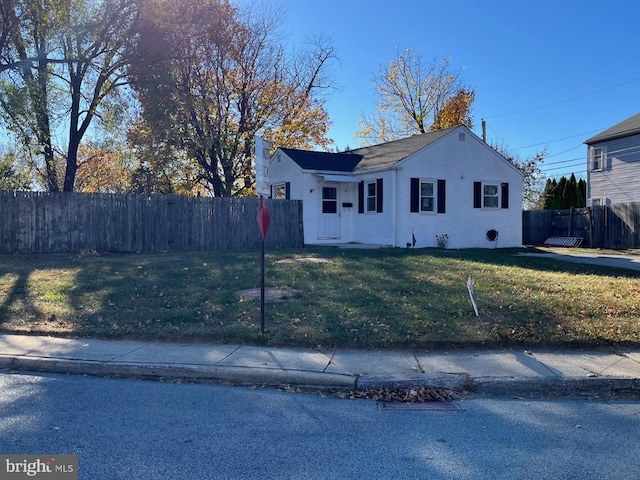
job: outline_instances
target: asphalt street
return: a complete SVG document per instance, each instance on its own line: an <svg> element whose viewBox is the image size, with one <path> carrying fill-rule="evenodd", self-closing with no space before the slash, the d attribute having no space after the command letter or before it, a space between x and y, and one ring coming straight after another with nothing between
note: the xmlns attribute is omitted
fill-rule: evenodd
<svg viewBox="0 0 640 480"><path fill-rule="evenodd" d="M308 394L294 394L270 388L227 387L197 384L99 378L54 374L5 373L0 375L0 451L4 453L71 453L79 455L79 478L87 480L176 479L352 479L375 478L429 479L636 479L640 470L640 402L631 400L589 399L524 400L507 397L473 398L457 401L457 410L404 410L384 409L375 401L329 398Z"/></svg>

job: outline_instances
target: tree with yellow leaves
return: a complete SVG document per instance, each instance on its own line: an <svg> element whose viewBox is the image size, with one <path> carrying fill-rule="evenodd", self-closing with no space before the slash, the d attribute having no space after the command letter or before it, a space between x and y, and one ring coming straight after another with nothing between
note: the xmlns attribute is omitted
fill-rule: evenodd
<svg viewBox="0 0 640 480"><path fill-rule="evenodd" d="M439 130L462 124L470 128L473 128L473 121L471 117L471 105L475 98L475 91L468 87L462 87L451 97L448 100L439 112L436 112L433 125L430 127L430 131Z"/></svg>
<svg viewBox="0 0 640 480"><path fill-rule="evenodd" d="M464 124L472 128L471 105L475 96L475 89L463 85L459 73L451 69L450 64L451 58L435 59L430 63L425 62L422 57L408 48L405 52L398 52L397 57L381 68L379 74L374 77L374 83L378 94L377 111L374 115L367 117L361 115L360 125L363 129L356 133L356 137L365 145L390 141L459 124Z"/></svg>
<svg viewBox="0 0 640 480"><path fill-rule="evenodd" d="M78 152L78 162L79 166L76 177L75 186L75 191L87 193L125 193L130 190L131 178L131 170L124 158L123 155L112 151L104 150L91 142L86 142L86 144L81 145Z"/></svg>

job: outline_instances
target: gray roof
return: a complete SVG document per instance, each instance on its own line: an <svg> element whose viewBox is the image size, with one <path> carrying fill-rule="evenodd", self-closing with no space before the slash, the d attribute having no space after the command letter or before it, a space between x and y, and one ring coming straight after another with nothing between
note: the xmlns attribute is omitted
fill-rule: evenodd
<svg viewBox="0 0 640 480"><path fill-rule="evenodd" d="M369 146L342 153L333 153L281 148L287 155L303 169L349 172L353 172L390 167L419 150L441 138L451 131L460 126L455 126L450 128L422 134L418 134L402 139L377 145Z"/></svg>
<svg viewBox="0 0 640 480"><path fill-rule="evenodd" d="M417 151L434 142L448 133L453 129L458 128L458 126L448 128L428 133L413 135L403 139L353 150L352 153L358 154L363 156L362 161L356 165L355 171L359 171L389 167L394 165Z"/></svg>
<svg viewBox="0 0 640 480"><path fill-rule="evenodd" d="M357 155L350 152L344 153L335 153L294 149L286 148L281 148L281 150L303 169L314 170L322 170L346 172L351 172L362 159L362 155Z"/></svg>
<svg viewBox="0 0 640 480"><path fill-rule="evenodd" d="M640 134L640 113L635 115L615 125L588 139L583 143L590 144L598 143L603 141L616 139L638 134Z"/></svg>

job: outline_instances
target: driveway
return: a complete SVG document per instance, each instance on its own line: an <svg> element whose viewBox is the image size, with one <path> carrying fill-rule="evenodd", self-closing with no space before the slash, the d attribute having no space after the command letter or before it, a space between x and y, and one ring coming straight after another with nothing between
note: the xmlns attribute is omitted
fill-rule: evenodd
<svg viewBox="0 0 640 480"><path fill-rule="evenodd" d="M623 268L633 270L640 271L640 255L636 254L608 254L596 253L568 250L560 253L555 250L548 253L521 253L521 255L529 256L548 257L558 260L575 263L597 265L615 268Z"/></svg>

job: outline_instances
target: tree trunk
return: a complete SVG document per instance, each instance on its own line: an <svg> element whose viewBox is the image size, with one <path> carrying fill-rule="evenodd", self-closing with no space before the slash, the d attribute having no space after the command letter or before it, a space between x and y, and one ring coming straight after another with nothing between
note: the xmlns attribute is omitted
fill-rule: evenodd
<svg viewBox="0 0 640 480"><path fill-rule="evenodd" d="M65 172L65 176L63 188L63 192L73 192L77 170L77 155L79 146L78 142L72 141L70 139L68 152Z"/></svg>

